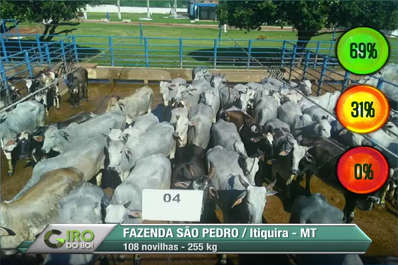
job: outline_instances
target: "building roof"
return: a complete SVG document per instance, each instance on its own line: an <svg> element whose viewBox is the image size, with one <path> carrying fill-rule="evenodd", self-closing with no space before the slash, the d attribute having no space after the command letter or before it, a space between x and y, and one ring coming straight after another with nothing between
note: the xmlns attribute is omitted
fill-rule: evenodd
<svg viewBox="0 0 398 265"><path fill-rule="evenodd" d="M203 7L215 7L219 4L213 3L197 3L193 5L196 5L194 6Z"/></svg>

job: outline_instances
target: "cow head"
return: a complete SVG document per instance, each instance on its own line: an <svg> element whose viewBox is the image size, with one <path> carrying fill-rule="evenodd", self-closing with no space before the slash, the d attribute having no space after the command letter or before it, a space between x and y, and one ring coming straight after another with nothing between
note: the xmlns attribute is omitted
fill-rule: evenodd
<svg viewBox="0 0 398 265"><path fill-rule="evenodd" d="M187 143L188 134L188 130L190 126L194 126L198 125L198 122L193 122L189 120L187 116L183 115L182 116L176 115L175 129L174 136L177 140L180 148L186 145Z"/></svg>
<svg viewBox="0 0 398 265"><path fill-rule="evenodd" d="M109 200L105 199L104 198L102 204L105 209L106 213L105 219L105 223L124 223L124 221L128 218L136 219L137 218L141 219L142 216L141 211L133 210L129 210L129 206L131 205L131 201L129 201L123 204L112 204Z"/></svg>
<svg viewBox="0 0 398 265"><path fill-rule="evenodd" d="M276 181L267 186L258 187L250 184L249 180L245 177L241 175L236 176L239 180L242 185L245 189L237 198L233 204L231 208L233 208L241 204L247 209L248 213L248 219L243 221L250 223L262 223L262 218L265 206L267 201L267 197L274 195L278 192L272 190L275 185Z"/></svg>
<svg viewBox="0 0 398 265"><path fill-rule="evenodd" d="M218 89L220 89L224 84L225 86L226 82L225 74L215 73L211 78L210 84L211 84L213 88Z"/></svg>
<svg viewBox="0 0 398 265"><path fill-rule="evenodd" d="M302 146L297 143L297 141L292 141L291 143L292 147L291 151L287 150L281 151L286 153L286 155L290 154L291 152L291 158L290 165L291 175L287 182L287 184L289 184L294 180L296 179L300 172L299 169L300 162L304 159L306 164L311 163L315 163L315 159L314 158L308 151L311 147Z"/></svg>
<svg viewBox="0 0 398 265"><path fill-rule="evenodd" d="M117 106L117 103L119 103L120 97L118 96L112 96L108 103L108 105L106 111L107 112L109 112L115 110L120 111L119 106Z"/></svg>
<svg viewBox="0 0 398 265"><path fill-rule="evenodd" d="M314 126L314 131L315 135L326 138L330 138L331 134L331 126L327 119L322 119L321 121L317 122Z"/></svg>
<svg viewBox="0 0 398 265"><path fill-rule="evenodd" d="M30 92L28 93L32 93L36 91L41 88L41 84L40 80L36 79L25 79L27 90Z"/></svg>
<svg viewBox="0 0 398 265"><path fill-rule="evenodd" d="M251 95L247 93L242 93L240 96L239 100L240 100L241 109L245 111L246 111L250 108L252 108L252 106Z"/></svg>
<svg viewBox="0 0 398 265"><path fill-rule="evenodd" d="M168 106L171 101L173 101L178 91L179 85L173 84L169 82L161 81L160 84L160 95L162 96L163 100L164 106Z"/></svg>
<svg viewBox="0 0 398 265"><path fill-rule="evenodd" d="M110 132L108 133L108 137L112 140L118 141L116 140L121 140L123 139L122 136L123 133L121 129L114 129L110 128Z"/></svg>
<svg viewBox="0 0 398 265"><path fill-rule="evenodd" d="M175 183L174 186L180 188L196 190L203 190L202 212L203 213L204 206L206 202L210 199L217 203L218 203L219 196L215 187L211 184L211 180L212 180L215 174L215 169L213 165L210 166L210 168L208 176L195 176L193 169L191 165L188 165L191 176L195 178L193 180L189 180L178 182Z"/></svg>
<svg viewBox="0 0 398 265"><path fill-rule="evenodd" d="M43 145L42 150L44 153L48 153L52 150L57 151L55 152L63 153L64 149L64 145L70 143L70 136L67 132L63 130L59 130L56 126L49 126L44 135L44 141Z"/></svg>
<svg viewBox="0 0 398 265"><path fill-rule="evenodd" d="M209 106L215 106L217 99L219 102L219 98L217 92L212 90L207 90L201 94L202 99L202 103Z"/></svg>
<svg viewBox="0 0 398 265"><path fill-rule="evenodd" d="M107 138L107 151L109 159L109 160L108 170L116 172L120 174L123 173L121 172L128 169L132 163L132 160L133 156L130 150L126 148L125 143L123 140L116 140L118 141L112 140L106 136Z"/></svg>

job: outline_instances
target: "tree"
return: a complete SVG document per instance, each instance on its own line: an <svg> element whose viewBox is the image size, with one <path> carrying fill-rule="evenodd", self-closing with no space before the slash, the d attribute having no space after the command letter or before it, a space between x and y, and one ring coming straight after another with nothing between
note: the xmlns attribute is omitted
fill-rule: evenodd
<svg viewBox="0 0 398 265"><path fill-rule="evenodd" d="M262 1L227 1L220 5L218 12L220 14L227 14L227 23L232 26L242 29L250 30L260 28L263 23L270 23L275 24L276 21L283 24L288 23L292 25L297 30L298 40L298 45L305 48L312 37L323 34L322 29L329 27L337 27L348 28L362 26L366 26L379 29L390 30L396 29L398 12L397 11L397 3L393 1L307 1L303 0L299 1L276 1L264 0Z"/></svg>
<svg viewBox="0 0 398 265"><path fill-rule="evenodd" d="M43 20L47 21L51 19L51 23L45 25L44 31L41 37L41 40L51 40L52 37L46 35L54 35L57 27L61 21L69 21L78 17L78 11L85 8L87 4L93 5L93 2L88 0L84 1L53 0L43 0L35 1L31 0L29 1L2 1L0 12L4 18L14 18L22 21L43 23Z"/></svg>

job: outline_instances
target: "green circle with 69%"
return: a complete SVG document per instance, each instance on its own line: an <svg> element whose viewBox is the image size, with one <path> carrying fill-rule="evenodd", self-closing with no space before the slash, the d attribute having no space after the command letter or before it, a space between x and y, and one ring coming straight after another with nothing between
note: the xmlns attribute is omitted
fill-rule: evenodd
<svg viewBox="0 0 398 265"><path fill-rule="evenodd" d="M379 70L387 63L389 56L389 45L387 40L382 33L374 29L366 27L359 27L348 31L341 36L337 44L337 57L343 67L348 71L354 74L363 75L371 74Z"/></svg>

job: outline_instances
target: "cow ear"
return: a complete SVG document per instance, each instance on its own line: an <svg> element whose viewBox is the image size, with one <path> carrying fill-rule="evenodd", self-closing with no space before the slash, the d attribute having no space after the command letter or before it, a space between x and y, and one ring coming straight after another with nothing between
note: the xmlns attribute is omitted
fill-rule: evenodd
<svg viewBox="0 0 398 265"><path fill-rule="evenodd" d="M13 139L12 139L8 141L6 145L6 146L10 146L14 144L15 144L16 141Z"/></svg>
<svg viewBox="0 0 398 265"><path fill-rule="evenodd" d="M272 196L278 193L278 191L270 190L271 191L267 191L266 196L267 197Z"/></svg>
<svg viewBox="0 0 398 265"><path fill-rule="evenodd" d="M14 236L16 235L15 232L10 229L4 227L0 227L0 235L3 236Z"/></svg>
<svg viewBox="0 0 398 265"><path fill-rule="evenodd" d="M110 199L108 194L104 193L103 197L102 198L101 203L104 208L108 207L110 203Z"/></svg>
<svg viewBox="0 0 398 265"><path fill-rule="evenodd" d="M131 151L129 149L125 149L125 154L127 159L129 160L129 159L132 155Z"/></svg>
<svg viewBox="0 0 398 265"><path fill-rule="evenodd" d="M38 142L42 142L44 138L41 136L33 136L33 139Z"/></svg>
<svg viewBox="0 0 398 265"><path fill-rule="evenodd" d="M237 199L232 206L231 209L238 205L242 203L243 200L247 194L247 191L242 192L240 195L239 195Z"/></svg>
<svg viewBox="0 0 398 265"><path fill-rule="evenodd" d="M215 187L214 186L210 186L209 189L210 198L214 201L217 202L219 198L219 195Z"/></svg>
<svg viewBox="0 0 398 265"><path fill-rule="evenodd" d="M128 215L129 218L141 218L142 216L142 215L141 211L131 211Z"/></svg>
<svg viewBox="0 0 398 265"><path fill-rule="evenodd" d="M182 182L178 182L174 184L175 187L188 188L192 182L193 181L184 181Z"/></svg>
<svg viewBox="0 0 398 265"><path fill-rule="evenodd" d="M315 163L315 159L312 155L307 152L306 151L305 157L307 161L311 163Z"/></svg>
<svg viewBox="0 0 398 265"><path fill-rule="evenodd" d="M292 150L284 150L280 152L279 155L282 156L287 156L290 152Z"/></svg>

